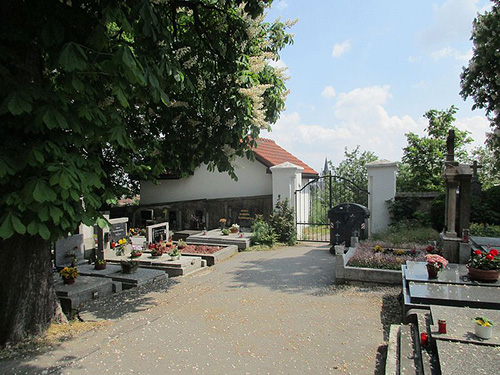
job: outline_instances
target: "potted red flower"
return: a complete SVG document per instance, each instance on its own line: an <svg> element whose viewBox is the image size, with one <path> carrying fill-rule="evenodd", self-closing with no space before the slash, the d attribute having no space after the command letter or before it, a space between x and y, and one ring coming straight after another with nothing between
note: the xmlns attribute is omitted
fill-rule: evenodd
<svg viewBox="0 0 500 375"><path fill-rule="evenodd" d="M468 272L470 277L477 280L494 282L499 279L500 269L500 260L499 251L493 248L488 251L480 250L474 250L467 264Z"/></svg>

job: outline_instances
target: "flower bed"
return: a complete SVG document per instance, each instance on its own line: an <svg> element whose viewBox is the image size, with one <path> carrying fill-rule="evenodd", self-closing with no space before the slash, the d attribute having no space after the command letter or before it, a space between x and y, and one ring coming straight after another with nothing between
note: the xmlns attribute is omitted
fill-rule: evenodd
<svg viewBox="0 0 500 375"><path fill-rule="evenodd" d="M200 254L213 254L223 249L225 247L217 246L197 245L187 244L184 248L180 249L181 253Z"/></svg>
<svg viewBox="0 0 500 375"><path fill-rule="evenodd" d="M364 241L355 248L354 253L347 263L347 266L369 268L395 270L400 270L402 265L406 263L406 261L425 261L425 256L428 252L425 245L409 244L402 244L395 248L394 245L387 243Z"/></svg>

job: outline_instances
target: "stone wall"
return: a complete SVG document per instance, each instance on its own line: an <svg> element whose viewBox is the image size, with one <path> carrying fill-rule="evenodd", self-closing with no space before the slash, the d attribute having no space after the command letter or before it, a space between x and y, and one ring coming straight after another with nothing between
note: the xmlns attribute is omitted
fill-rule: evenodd
<svg viewBox="0 0 500 375"><path fill-rule="evenodd" d="M135 206L133 212L129 207L131 225L136 227L145 224L141 222L141 210L153 210L153 221L158 222L165 221L169 221L171 230L198 229L214 229L219 227L219 221L222 217L227 219L227 225L234 223L239 223L238 216L241 210L248 210L252 219L257 214L263 214L266 218L271 214L273 209L272 202L272 195L256 196L219 199L206 199L148 205Z"/></svg>

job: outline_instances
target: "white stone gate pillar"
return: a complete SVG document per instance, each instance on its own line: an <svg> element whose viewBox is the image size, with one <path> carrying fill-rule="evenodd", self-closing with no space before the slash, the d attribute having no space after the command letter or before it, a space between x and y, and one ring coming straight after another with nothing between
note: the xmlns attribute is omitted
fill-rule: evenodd
<svg viewBox="0 0 500 375"><path fill-rule="evenodd" d="M368 234L384 231L390 225L390 215L386 201L394 199L396 194L396 181L397 163L386 160L378 160L366 165L368 172L368 189L369 193L368 202L368 208L370 211L370 217L369 221Z"/></svg>
<svg viewBox="0 0 500 375"><path fill-rule="evenodd" d="M300 186L302 178L302 172L304 168L301 167L288 162L287 162L271 167L270 169L272 173L273 199L273 208L275 207L279 196L281 200L288 199L291 207L294 208L295 204L294 193Z"/></svg>

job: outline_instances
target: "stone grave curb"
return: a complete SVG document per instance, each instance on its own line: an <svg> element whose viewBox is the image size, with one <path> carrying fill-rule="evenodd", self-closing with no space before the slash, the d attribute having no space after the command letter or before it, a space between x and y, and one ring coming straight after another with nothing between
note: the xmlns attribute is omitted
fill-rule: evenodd
<svg viewBox="0 0 500 375"><path fill-rule="evenodd" d="M218 263L226 260L238 253L238 246L236 245L214 244L192 243L187 242L190 245L194 245L217 246L225 247L224 248L212 254L188 253L182 253L183 255L190 256L196 256L201 258L207 261L207 266L212 266Z"/></svg>
<svg viewBox="0 0 500 375"><path fill-rule="evenodd" d="M374 283L396 285L401 283L402 277L402 272L399 270L389 270L347 266L348 260L354 255L355 249L351 247L346 254L340 255L334 255L336 264L336 283L345 283L353 281L358 282Z"/></svg>

